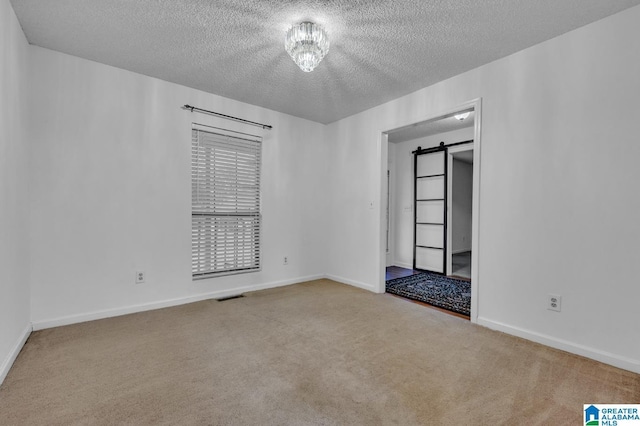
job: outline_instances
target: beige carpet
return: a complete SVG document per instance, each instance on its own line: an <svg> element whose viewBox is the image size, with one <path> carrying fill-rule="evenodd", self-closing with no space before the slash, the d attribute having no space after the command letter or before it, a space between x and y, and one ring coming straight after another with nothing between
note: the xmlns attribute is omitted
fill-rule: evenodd
<svg viewBox="0 0 640 426"><path fill-rule="evenodd" d="M474 325L467 321L388 295L378 295L325 280L259 292L225 302L211 301L41 331L32 334L0 390L0 421L3 425L140 424L279 425L552 424L581 424L583 403L640 403L640 376Z"/></svg>

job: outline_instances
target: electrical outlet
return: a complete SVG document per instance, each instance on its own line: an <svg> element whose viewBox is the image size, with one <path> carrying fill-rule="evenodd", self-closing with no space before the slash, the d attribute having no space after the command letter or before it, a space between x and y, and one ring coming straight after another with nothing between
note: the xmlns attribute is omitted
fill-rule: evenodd
<svg viewBox="0 0 640 426"><path fill-rule="evenodd" d="M552 294L548 294L547 303L547 309L559 312L561 312L561 306L562 298L560 295Z"/></svg>
<svg viewBox="0 0 640 426"><path fill-rule="evenodd" d="M145 272L143 271L136 271L136 275L135 282L136 284L140 284L145 282Z"/></svg>
<svg viewBox="0 0 640 426"><path fill-rule="evenodd" d="M283 265L286 265L290 264L288 262L288 257L286 256L284 256L283 261Z"/></svg>

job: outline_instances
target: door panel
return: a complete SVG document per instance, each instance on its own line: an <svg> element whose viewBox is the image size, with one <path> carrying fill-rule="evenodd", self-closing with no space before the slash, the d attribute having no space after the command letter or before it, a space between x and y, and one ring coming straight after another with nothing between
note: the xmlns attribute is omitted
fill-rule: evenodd
<svg viewBox="0 0 640 426"><path fill-rule="evenodd" d="M419 246L440 248L441 250L444 246L443 235L443 225L424 225L420 224L416 226L416 245Z"/></svg>
<svg viewBox="0 0 640 426"><path fill-rule="evenodd" d="M417 188L416 188L418 200L431 199L444 199L444 176L436 176L434 177L430 177L418 178L416 182Z"/></svg>
<svg viewBox="0 0 640 426"><path fill-rule="evenodd" d="M416 172L418 177L423 176L428 176L433 175L444 174L444 164L445 158L444 151L439 151L426 154L422 154L418 155Z"/></svg>
<svg viewBox="0 0 640 426"><path fill-rule="evenodd" d="M440 147L427 150L414 151L414 200L415 204L414 243L414 268L445 274L446 270L446 206L447 182L446 147Z"/></svg>
<svg viewBox="0 0 640 426"><path fill-rule="evenodd" d="M435 272L444 273L443 270L443 252L442 250L419 247L416 247L416 269L421 269Z"/></svg>
<svg viewBox="0 0 640 426"><path fill-rule="evenodd" d="M429 223L444 224L444 201L416 201L416 223Z"/></svg>

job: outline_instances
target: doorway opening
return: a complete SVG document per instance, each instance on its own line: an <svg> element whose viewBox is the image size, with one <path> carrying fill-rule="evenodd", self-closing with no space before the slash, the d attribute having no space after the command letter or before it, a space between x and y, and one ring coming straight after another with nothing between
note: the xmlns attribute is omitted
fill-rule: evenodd
<svg viewBox="0 0 640 426"><path fill-rule="evenodd" d="M381 131L381 198L383 202L381 212L381 276L380 291L403 295L394 287L398 280L409 282L425 279L417 276L432 273L430 285L440 284L439 292L451 293L451 298L466 297L466 307L461 307L451 301L437 302L431 304L461 313L476 323L478 315L478 236L480 133L481 103L478 99L439 114ZM430 303L429 295L412 298ZM396 281L393 286L387 286L387 280Z"/></svg>
<svg viewBox="0 0 640 426"><path fill-rule="evenodd" d="M473 212L472 208L473 200L473 143L451 147L448 151L448 162L450 166L449 183L449 198L450 202L448 212L450 225L448 239L450 243L450 250L447 259L447 275L458 278L471 280L472 246Z"/></svg>

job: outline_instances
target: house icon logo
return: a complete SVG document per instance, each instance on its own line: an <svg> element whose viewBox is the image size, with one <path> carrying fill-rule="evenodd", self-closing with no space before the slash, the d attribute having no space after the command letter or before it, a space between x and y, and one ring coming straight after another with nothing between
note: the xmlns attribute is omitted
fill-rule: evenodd
<svg viewBox="0 0 640 426"><path fill-rule="evenodd" d="M591 405L585 409L585 425L592 426L598 426L599 424L599 418L600 410L596 407L593 405Z"/></svg>

